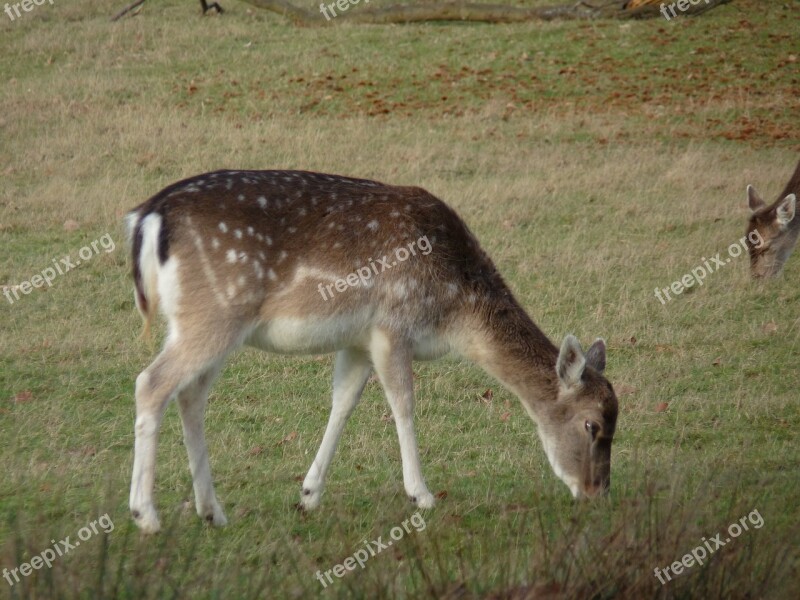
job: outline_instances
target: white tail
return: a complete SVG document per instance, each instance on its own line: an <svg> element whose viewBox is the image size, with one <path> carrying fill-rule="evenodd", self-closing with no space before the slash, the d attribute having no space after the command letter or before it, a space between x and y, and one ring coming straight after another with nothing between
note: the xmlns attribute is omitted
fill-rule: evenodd
<svg viewBox="0 0 800 600"><path fill-rule="evenodd" d="M435 503L422 475L413 422L412 359L429 360L453 351L481 365L517 394L536 424L551 466L575 496L594 496L609 489L610 453L617 415L617 399L604 376L605 344L599 339L584 353L575 337L567 336L559 351L526 315L466 225L447 205L420 188L391 186L372 181L298 171L220 171L176 182L132 211L127 220L132 242L136 304L148 325L158 304L168 323L168 335L162 352L136 380L136 436L130 507L137 524L148 533L160 528L153 500L157 432L167 403L176 396L181 415L199 515L217 526L227 522L214 493L203 429L203 416L209 388L228 354L243 343L277 353L299 354L336 352L331 415L318 452L302 485L301 507L312 510L319 504L326 476L342 431L374 369L384 389L398 430L406 494L420 507L429 509Z"/></svg>

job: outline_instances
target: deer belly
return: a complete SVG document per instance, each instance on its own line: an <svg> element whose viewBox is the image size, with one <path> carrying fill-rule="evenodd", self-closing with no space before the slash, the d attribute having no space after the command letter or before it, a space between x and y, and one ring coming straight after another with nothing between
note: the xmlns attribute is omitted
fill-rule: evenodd
<svg viewBox="0 0 800 600"><path fill-rule="evenodd" d="M272 319L258 326L246 339L246 344L266 351L283 354L326 354L348 347L366 347L369 339L370 325L367 318L361 315L338 315L334 317L281 317Z"/></svg>

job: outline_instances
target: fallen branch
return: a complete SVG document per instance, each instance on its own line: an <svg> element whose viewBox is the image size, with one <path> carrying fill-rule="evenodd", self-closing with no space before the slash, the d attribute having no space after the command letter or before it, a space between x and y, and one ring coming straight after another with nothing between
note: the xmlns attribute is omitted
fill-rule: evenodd
<svg viewBox="0 0 800 600"><path fill-rule="evenodd" d="M651 18L662 15L661 0L598 0L591 2L580 0L574 4L545 7L522 7L476 3L453 0L431 5L394 5L381 7L364 4L345 15L341 9L336 13L339 0L325 4L326 10L332 12L334 18L296 6L288 0L242 0L251 5L280 15L299 25L308 26L330 25L346 22L364 24L385 24L439 21L463 21L497 23L514 23L538 20L613 19L638 19ZM678 16L695 16L734 0L706 0L696 5L691 4ZM146 0L137 0L112 17L112 22L117 20L143 4ZM208 10L215 9L219 14L224 11L216 1L209 4L206 0L200 0L204 15ZM347 3L348 10L356 5Z"/></svg>
<svg viewBox="0 0 800 600"><path fill-rule="evenodd" d="M126 7L112 17L111 21L113 22L118 20L135 9L144 4L145 0L137 0ZM216 2L207 3L207 0L200 0L203 13L205 15L209 10L214 9L219 14L224 12L223 8Z"/></svg>
<svg viewBox="0 0 800 600"><path fill-rule="evenodd" d="M309 26L341 23L380 24L407 23L431 21L464 21L498 23L510 23L543 20L547 21L559 19L565 20L610 18L619 19L632 19L652 18L660 15L660 0L631 0L627 3L620 0L599 0L595 2L580 1L574 4L546 7L521 7L457 1L450 1L428 5L395 5L380 7L373 5L348 5L348 13L340 12L327 20L325 16L295 6L287 0L242 0L249 4L281 15L300 25ZM729 0L709 0L707 4L690 5L681 15L692 16L733 1ZM337 7L336 3L325 3L326 10L335 13Z"/></svg>
<svg viewBox="0 0 800 600"><path fill-rule="evenodd" d="M137 0L123 9L114 16L112 17L111 22L116 21L123 17L131 11L142 5L146 0Z"/></svg>

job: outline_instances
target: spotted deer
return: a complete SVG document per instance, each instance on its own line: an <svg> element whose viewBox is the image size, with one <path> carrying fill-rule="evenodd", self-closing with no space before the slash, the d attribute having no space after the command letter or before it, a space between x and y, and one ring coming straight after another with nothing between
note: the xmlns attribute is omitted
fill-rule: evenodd
<svg viewBox="0 0 800 600"><path fill-rule="evenodd" d="M412 360L432 360L452 351L476 363L515 393L536 425L552 469L577 498L598 496L610 486L610 456L618 409L614 390L603 374L606 362L606 344L599 338L584 353L576 337L566 336L559 350L528 317L470 230L450 207L423 189L303 171L216 171L174 183L131 211L126 218L132 249L135 302L147 329L159 310L167 319L167 334L162 351L136 379L135 451L129 507L138 526L147 533L160 529L153 501L157 435L169 399L177 398L199 516L217 526L227 523L212 483L203 423L209 389L227 355L244 344L283 355L335 353L332 408L319 450L303 482L299 508L317 508L338 441L373 369L385 392L398 434L405 492L420 508L431 508L435 501L423 478L413 422L414 402Z"/></svg>
<svg viewBox="0 0 800 600"><path fill-rule="evenodd" d="M751 265L751 274L753 278L768 278L778 276L782 271L797 242L800 231L800 219L795 219L797 196L800 192L800 162L798 162L795 172L783 191L772 205L767 205L758 194L752 185L747 186L748 205L751 212L747 230L749 241L751 232L757 231L763 240L762 245L756 246L751 242L747 242Z"/></svg>

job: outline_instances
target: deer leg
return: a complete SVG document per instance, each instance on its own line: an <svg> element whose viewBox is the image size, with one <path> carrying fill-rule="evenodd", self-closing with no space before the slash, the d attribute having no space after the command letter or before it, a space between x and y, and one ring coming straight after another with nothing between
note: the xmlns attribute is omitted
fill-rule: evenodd
<svg viewBox="0 0 800 600"><path fill-rule="evenodd" d="M215 494L211 473L207 447L204 431L204 416L209 390L222 365L220 359L190 384L180 391L177 398L184 434L184 442L187 450L195 495L196 509L199 516L215 526L223 526L227 524L227 520Z"/></svg>
<svg viewBox="0 0 800 600"><path fill-rule="evenodd" d="M300 505L301 509L310 510L315 508L319 505L327 473L346 423L359 401L372 369L368 356L362 350L346 349L337 352L334 370L332 409L320 448L304 480Z"/></svg>
<svg viewBox="0 0 800 600"><path fill-rule="evenodd" d="M391 337L383 332L377 332L373 335L370 345L370 354L377 374L385 391L396 425L401 453L404 485L406 492L412 501L421 508L433 508L435 499L426 486L422 472L413 420L414 403L412 361L412 350L408 343Z"/></svg>

